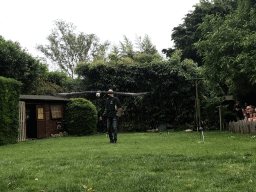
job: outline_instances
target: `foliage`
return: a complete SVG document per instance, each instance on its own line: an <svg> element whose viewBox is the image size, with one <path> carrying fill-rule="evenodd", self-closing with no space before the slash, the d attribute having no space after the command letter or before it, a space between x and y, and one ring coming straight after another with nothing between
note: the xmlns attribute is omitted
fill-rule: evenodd
<svg viewBox="0 0 256 192"><path fill-rule="evenodd" d="M22 48L18 42L13 42L10 40L6 41L1 35L0 37L0 76L3 76L8 78L12 78L22 82L23 83L22 92L23 94L28 92L30 89L31 83L36 79L40 77L45 77L46 73L48 70L46 65L40 63L39 60L36 60L23 49Z"/></svg>
<svg viewBox="0 0 256 192"><path fill-rule="evenodd" d="M16 143L18 138L19 120L19 97L22 85L22 83L13 79L0 76L0 129L0 145L2 145L12 143Z"/></svg>
<svg viewBox="0 0 256 192"><path fill-rule="evenodd" d="M161 61L162 59L162 58L158 53L152 54L144 53L140 53L142 54L138 54L134 55L134 62L138 63L139 64L152 63L150 62L157 61Z"/></svg>
<svg viewBox="0 0 256 192"><path fill-rule="evenodd" d="M236 121L236 116L235 112L231 111L227 111L229 110L225 111L222 113L222 115L223 119L226 124L230 123L228 122Z"/></svg>
<svg viewBox="0 0 256 192"><path fill-rule="evenodd" d="M145 106L142 102L143 97L141 96L134 98L125 98L124 101L125 102L124 105L125 112L123 116L122 115L119 121L120 127L120 131L129 131L134 132L134 131L138 132L145 131L153 124L153 120L151 119L150 118L150 111L149 111L147 106Z"/></svg>
<svg viewBox="0 0 256 192"><path fill-rule="evenodd" d="M176 121L180 122L193 120L194 100L194 83L190 81L186 81L184 77L195 77L197 72L197 66L191 61L187 60L181 63L180 62L178 53L175 59L174 57L168 61L154 60L151 62L140 63L136 62L128 64L122 59L117 59L116 54L110 55L111 59L108 63L104 62L94 63L80 63L77 67L77 73L86 80L85 85L87 90L106 90L110 88L123 92L151 92L144 97L132 98L119 96L121 102L125 108L126 113L122 118L122 125L129 124L129 127L124 127L124 129L135 130L145 130L148 125L153 127L156 126L159 121L171 122ZM96 95L86 95L85 97L90 100L94 100ZM128 122L132 122L131 126ZM183 66L182 70L180 66Z"/></svg>
<svg viewBox="0 0 256 192"><path fill-rule="evenodd" d="M108 57L110 61L111 62L115 64L117 64L117 63L119 59L118 55L115 53L110 53L108 56Z"/></svg>
<svg viewBox="0 0 256 192"><path fill-rule="evenodd" d="M105 56L106 50L110 44L107 42L102 43L104 44L100 44L97 36L93 34L88 34L81 33L77 34L73 31L77 28L71 23L67 23L61 20L53 22L56 27L52 32L47 38L50 44L45 46L41 45L37 45L37 49L53 62L59 66L61 70L65 72L72 78L74 78L74 70L77 63L82 62L93 60L100 58L104 58Z"/></svg>
<svg viewBox="0 0 256 192"><path fill-rule="evenodd" d="M154 46L149 36L148 37L147 33L141 41L141 37L136 37L136 43L139 50L139 53L141 53L153 55L157 53L158 52L155 45Z"/></svg>
<svg viewBox="0 0 256 192"><path fill-rule="evenodd" d="M58 71L50 71L52 72L48 72L47 75L47 80L52 83L55 83L56 85L63 86L63 82L68 80L70 78L67 75L67 73Z"/></svg>
<svg viewBox="0 0 256 192"><path fill-rule="evenodd" d="M142 102L147 108L149 112L149 117L148 119L152 120L152 127L158 124L157 123L162 121L170 123L175 123L182 124L186 122L190 122L193 120L194 102L194 86L193 82L185 80L185 77L179 76L177 72L173 71L170 67L168 62L157 63L153 64L153 65L145 71L142 78L150 79L150 81L142 80L143 86L147 85L151 93L145 96ZM136 78L136 82L140 81Z"/></svg>
<svg viewBox="0 0 256 192"><path fill-rule="evenodd" d="M73 92L83 90L83 86L81 84L81 79L79 77L74 79L73 80L70 76L69 78L65 72L53 71L54 72L49 72L46 80L48 83L49 84L55 84L61 88L61 90L59 89L54 92L56 92L60 91Z"/></svg>
<svg viewBox="0 0 256 192"><path fill-rule="evenodd" d="M198 77L200 74L200 68L198 68L198 65L190 59L185 59L182 61L181 62L182 50L175 50L172 56L169 60L169 64L171 67L172 71L176 71L179 73L177 74L184 77L187 79L192 79Z"/></svg>
<svg viewBox="0 0 256 192"><path fill-rule="evenodd" d="M134 46L132 41L128 39L125 35L123 36L124 40L119 42L119 47L115 46L112 47L111 55L113 54L118 55L119 58L129 58L135 60L137 59L140 63L139 59L142 57L146 57L150 58L151 57L156 58L162 57L158 54L155 44L154 46L149 36L146 34L142 40L141 37L137 37L136 35L136 43L138 50L139 51L135 51ZM143 63L146 61L142 61Z"/></svg>
<svg viewBox="0 0 256 192"><path fill-rule="evenodd" d="M64 80L63 79L62 84L63 88L69 92L74 92L81 91L85 89L84 84L82 84L82 80L79 78L73 79L69 78Z"/></svg>
<svg viewBox="0 0 256 192"><path fill-rule="evenodd" d="M119 44L120 42L120 47L119 51L120 51L119 53L121 58L128 57L133 59L133 57L135 53L133 46L133 44L124 34L124 40L122 43L120 40Z"/></svg>
<svg viewBox="0 0 256 192"><path fill-rule="evenodd" d="M76 135L80 136L85 135L90 135L95 133L96 131L97 120L98 120L96 107L90 101L83 98L72 98L70 102L67 105L66 110L66 114L67 130L70 135Z"/></svg>
<svg viewBox="0 0 256 192"><path fill-rule="evenodd" d="M26 94L33 95L55 95L56 93L65 92L71 92L83 90L83 88L81 84L81 79L78 78L74 79L70 78L72 77L68 77L66 73L57 71L52 71L54 72L47 72L45 77L39 78L38 78L32 82L30 88L26 93Z"/></svg>
<svg viewBox="0 0 256 192"><path fill-rule="evenodd" d="M222 98L220 97L215 96L211 95L211 96L200 99L202 100L201 105L202 106L201 109L202 120L204 121L203 127L206 128L204 127L214 126L218 126L219 124L219 107L217 106L221 106L222 100Z"/></svg>
<svg viewBox="0 0 256 192"><path fill-rule="evenodd" d="M51 82L44 78L39 78L35 80L31 83L30 90L25 94L34 95L55 95L55 93L64 92L68 91L68 90L61 86Z"/></svg>
<svg viewBox="0 0 256 192"><path fill-rule="evenodd" d="M171 37L174 42L174 48L163 49L162 51L166 56L170 58L172 54L175 50L180 49L183 51L181 56L181 60L187 59L191 59L199 65L197 66L202 66L203 64L202 56L198 52L197 48L194 45L202 36L200 27L198 28L201 23L203 23L203 18L207 15L214 15L218 14L220 17L224 17L232 12L236 9L237 5L237 0L212 0L214 1L207 0L203 0L199 2L201 3L194 5L195 9L186 15L184 19L183 18L183 23L178 26L173 28Z"/></svg>
<svg viewBox="0 0 256 192"><path fill-rule="evenodd" d="M235 98L245 101L250 99L255 93L255 69L254 65L256 52L255 53L256 31L255 23L256 19L256 13L255 4L248 0L244 1L240 1L237 10L224 18L219 15L209 15L205 17L203 22L200 27L202 31L203 37L199 42L195 44L197 48L204 57L203 75L210 81L222 87L225 94L234 94Z"/></svg>

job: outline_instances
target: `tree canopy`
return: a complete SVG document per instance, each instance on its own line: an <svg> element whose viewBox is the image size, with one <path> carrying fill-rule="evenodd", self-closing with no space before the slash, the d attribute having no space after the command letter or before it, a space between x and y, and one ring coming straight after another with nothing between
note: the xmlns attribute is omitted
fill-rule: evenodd
<svg viewBox="0 0 256 192"><path fill-rule="evenodd" d="M234 94L237 99L243 100L249 102L252 95L255 95L256 81L256 66L255 62L256 56L256 27L255 23L256 19L256 15L255 2L248 0L239 1L238 7L234 13L227 15L223 18L219 14L215 15L209 15L204 18L204 22L199 27L203 35L200 41L195 45L202 55L204 60L203 74L214 84L216 84L222 87L225 94Z"/></svg>
<svg viewBox="0 0 256 192"><path fill-rule="evenodd" d="M121 41L119 42L119 46L113 45L115 46L112 46L111 54L116 54L118 57L123 58L129 58L133 59L138 55L144 54L145 55L154 55L158 54L158 52L155 45L152 42L151 38L146 34L142 39L141 35L140 37L136 36L135 43L136 46L134 46L133 42L124 35L123 37L123 41ZM137 48L137 50L134 49Z"/></svg>
<svg viewBox="0 0 256 192"><path fill-rule="evenodd" d="M59 22L58 20L54 22L56 28L53 29L51 34L47 38L49 45L38 45L37 49L45 55L49 59L54 63L58 65L62 71L66 72L70 77L74 78L74 70L77 63L82 62L87 62L93 60L98 60L99 58L104 59L107 48L108 50L109 43L107 41L101 44L98 37L94 34L86 34L82 32L78 34L74 33L76 28L72 23L67 23L61 20Z"/></svg>
<svg viewBox="0 0 256 192"><path fill-rule="evenodd" d="M23 94L29 91L31 85L33 81L45 75L48 70L47 66L41 63L30 55L31 54L28 54L26 50L22 48L18 42L14 42L10 40L5 40L1 35L0 38L0 76L3 76L8 78L12 78L22 82L23 84L22 88L22 92Z"/></svg>
<svg viewBox="0 0 256 192"><path fill-rule="evenodd" d="M173 28L173 32L172 33L171 38L174 42L174 48L163 49L162 51L167 57L171 57L171 56L174 51L179 49L183 51L181 56L181 60L187 59L191 59L195 62L197 62L199 66L203 66L202 56L198 53L197 49L194 45L202 36L201 32L201 28L198 28L203 21L203 18L207 15L217 15L217 13L220 17L224 17L231 13L236 9L237 5L237 0L212 0L214 1L206 0L201 0L200 3L195 5L195 9L186 15L183 20L183 23L178 26Z"/></svg>

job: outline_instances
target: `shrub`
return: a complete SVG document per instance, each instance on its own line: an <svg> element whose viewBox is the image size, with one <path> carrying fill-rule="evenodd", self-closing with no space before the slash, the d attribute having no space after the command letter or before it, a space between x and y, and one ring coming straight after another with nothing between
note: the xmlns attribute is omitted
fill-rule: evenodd
<svg viewBox="0 0 256 192"><path fill-rule="evenodd" d="M2 145L12 143L17 143L19 124L19 97L21 89L22 83L13 79L9 78L1 77L0 75L0 145Z"/></svg>
<svg viewBox="0 0 256 192"><path fill-rule="evenodd" d="M92 102L83 98L73 98L68 104L66 110L67 132L68 130L69 135L76 135L80 136L85 135L90 135L95 133L96 131L97 121L98 119L96 107L92 104Z"/></svg>

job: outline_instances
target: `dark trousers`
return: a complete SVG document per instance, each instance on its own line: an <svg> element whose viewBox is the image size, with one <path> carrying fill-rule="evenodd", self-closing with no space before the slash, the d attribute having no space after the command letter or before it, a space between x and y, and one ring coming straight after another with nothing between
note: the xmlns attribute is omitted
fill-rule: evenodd
<svg viewBox="0 0 256 192"><path fill-rule="evenodd" d="M113 141L117 141L117 135L118 129L117 131L118 127L118 117L107 117L107 128L110 140ZM113 137L113 132L114 134L114 140Z"/></svg>

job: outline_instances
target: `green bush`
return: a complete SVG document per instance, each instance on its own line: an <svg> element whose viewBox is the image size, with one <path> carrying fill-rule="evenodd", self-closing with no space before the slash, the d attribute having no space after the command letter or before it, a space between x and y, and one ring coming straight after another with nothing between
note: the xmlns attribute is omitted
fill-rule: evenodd
<svg viewBox="0 0 256 192"><path fill-rule="evenodd" d="M92 104L92 102L83 98L73 98L68 104L66 110L67 132L68 130L69 135L76 135L80 136L85 135L90 135L95 133L96 132L97 122L98 119L96 107Z"/></svg>
<svg viewBox="0 0 256 192"><path fill-rule="evenodd" d="M22 83L13 79L9 78L1 77L0 75L0 145L2 145L12 143L17 143L19 124L19 97L21 89Z"/></svg>

